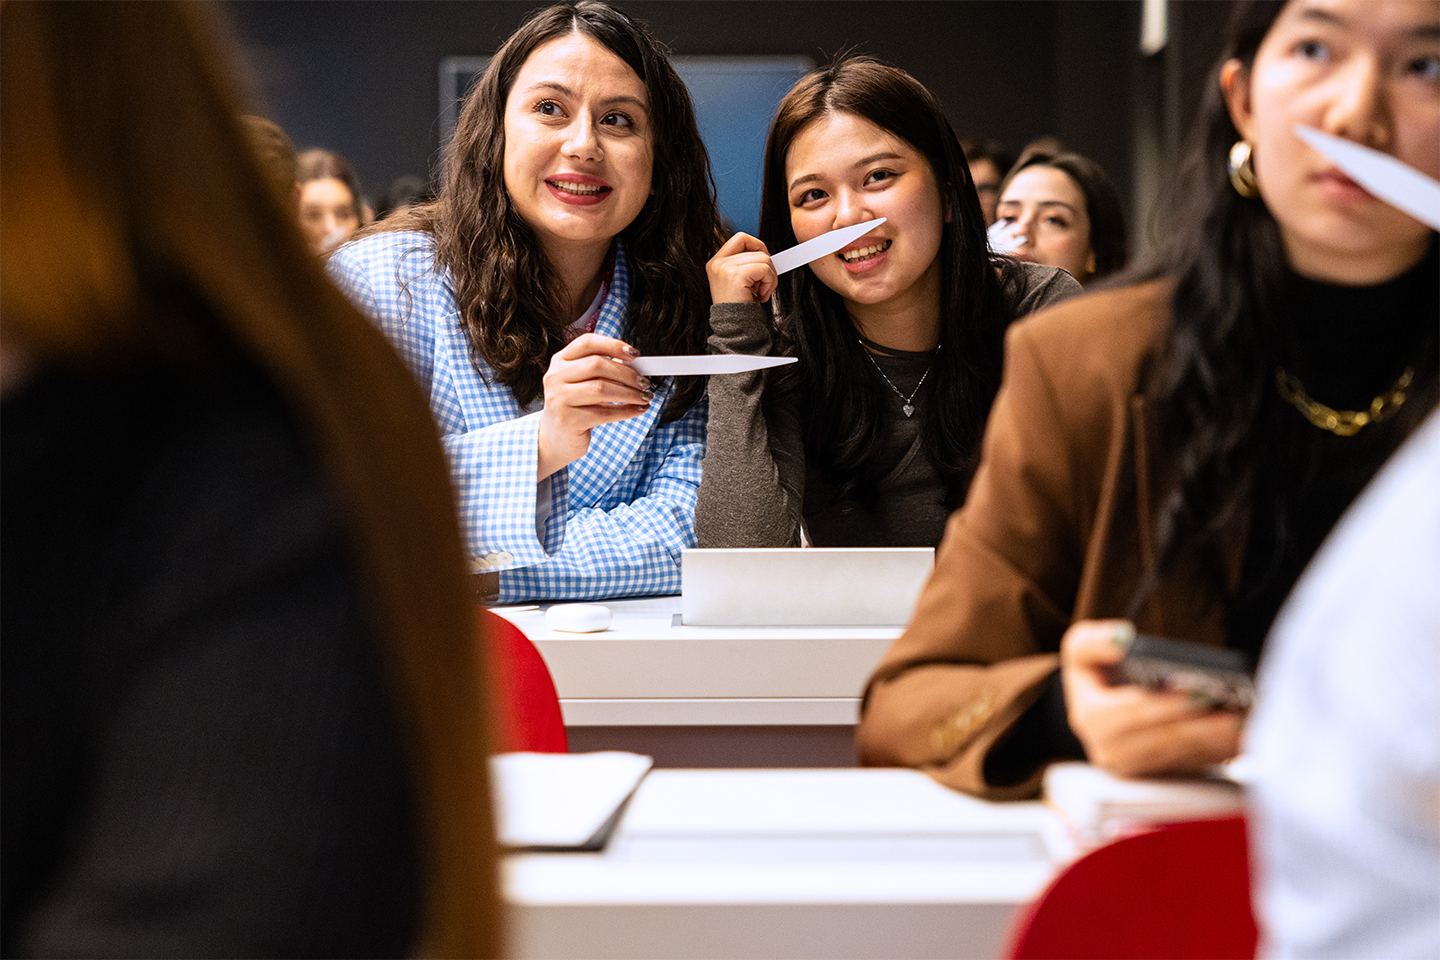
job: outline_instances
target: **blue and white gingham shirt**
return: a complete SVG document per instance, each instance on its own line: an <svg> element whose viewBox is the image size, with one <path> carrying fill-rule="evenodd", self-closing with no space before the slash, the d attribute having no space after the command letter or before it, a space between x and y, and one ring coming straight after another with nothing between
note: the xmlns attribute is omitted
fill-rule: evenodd
<svg viewBox="0 0 1440 960"><path fill-rule="evenodd" d="M658 381L650 408L638 417L594 427L587 454L537 486L539 412L527 414L486 366L484 377L476 370L447 274L435 267L432 236L425 232L386 232L344 245L328 262L328 271L340 287L385 333L428 394L452 472L473 569L500 571L500 603L544 599L590 599L679 592L681 548L694 546L694 512L704 450L707 407L703 400L678 420L662 426L658 422L674 381ZM622 338L629 291L625 253L617 243L611 288L600 310L596 333Z"/></svg>

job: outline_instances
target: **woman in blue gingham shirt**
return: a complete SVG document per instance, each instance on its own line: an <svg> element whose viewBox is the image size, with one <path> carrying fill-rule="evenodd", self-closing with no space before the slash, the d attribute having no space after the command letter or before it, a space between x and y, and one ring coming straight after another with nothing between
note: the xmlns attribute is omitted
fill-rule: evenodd
<svg viewBox="0 0 1440 960"><path fill-rule="evenodd" d="M380 325L425 387L450 460L474 571L485 579L482 591L505 602L533 599L578 599L679 592L679 550L693 544L694 510L704 447L706 408L699 378L648 381L627 363L639 354L703 353L709 299L702 258L722 238L707 161L686 89L645 27L604 3L582 0L537 13L501 48L466 100L445 160L446 179L437 202L401 213L338 252L328 264L333 277Z"/></svg>

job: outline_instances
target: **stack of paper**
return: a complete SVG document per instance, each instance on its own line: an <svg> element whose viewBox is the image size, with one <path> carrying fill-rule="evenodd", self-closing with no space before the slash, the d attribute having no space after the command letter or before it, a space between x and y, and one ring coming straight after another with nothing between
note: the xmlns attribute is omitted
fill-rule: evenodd
<svg viewBox="0 0 1440 960"><path fill-rule="evenodd" d="M653 758L628 752L611 751L582 754L516 753L495 755L489 760L495 800L498 839L502 846L517 849L550 849L597 850L603 847L625 803L653 764Z"/></svg>
<svg viewBox="0 0 1440 960"><path fill-rule="evenodd" d="M1064 818L1078 846L1086 848L1164 823L1238 815L1244 808L1244 792L1239 783L1222 773L1202 778L1131 779L1119 777L1083 762L1066 762L1050 765L1044 776L1044 800Z"/></svg>

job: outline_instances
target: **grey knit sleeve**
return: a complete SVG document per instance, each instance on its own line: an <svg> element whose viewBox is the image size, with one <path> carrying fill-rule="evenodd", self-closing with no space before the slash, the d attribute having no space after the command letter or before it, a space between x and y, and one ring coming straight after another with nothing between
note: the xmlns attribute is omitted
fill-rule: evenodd
<svg viewBox="0 0 1440 960"><path fill-rule="evenodd" d="M709 415L706 451L695 519L696 536L699 547L799 547L805 466L798 417L791 392L780 386L793 372L793 366L746 373L712 376L709 382ZM710 353L771 354L773 344L767 308L759 303L722 303L711 306Z"/></svg>
<svg viewBox="0 0 1440 960"><path fill-rule="evenodd" d="M1023 278L1016 310L1017 319L1082 293L1084 288L1069 273L1061 268L1026 262L1021 263Z"/></svg>

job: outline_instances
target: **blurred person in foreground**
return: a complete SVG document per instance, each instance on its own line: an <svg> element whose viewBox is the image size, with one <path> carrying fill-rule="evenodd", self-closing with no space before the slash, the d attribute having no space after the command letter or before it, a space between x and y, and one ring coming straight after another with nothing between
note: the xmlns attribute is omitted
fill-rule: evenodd
<svg viewBox="0 0 1440 960"><path fill-rule="evenodd" d="M9 955L480 956L500 952L481 666L456 519L439 443L413 380L383 338L326 281L247 141L225 56L205 5L12 2L0 8L0 370L4 423L0 616L3 620L3 894L0 952Z"/></svg>
<svg viewBox="0 0 1440 960"><path fill-rule="evenodd" d="M1348 512L1298 584L1276 624L1258 684L1257 705L1246 731L1257 897L1264 955L1282 957L1440 958L1440 652L1440 414L1432 414Z"/></svg>
<svg viewBox="0 0 1440 960"><path fill-rule="evenodd" d="M289 206L298 212L300 192L297 156L293 143L281 127L272 121L256 115L243 115L240 119L251 148L261 164L262 171L271 179L273 187L279 195L288 199Z"/></svg>

